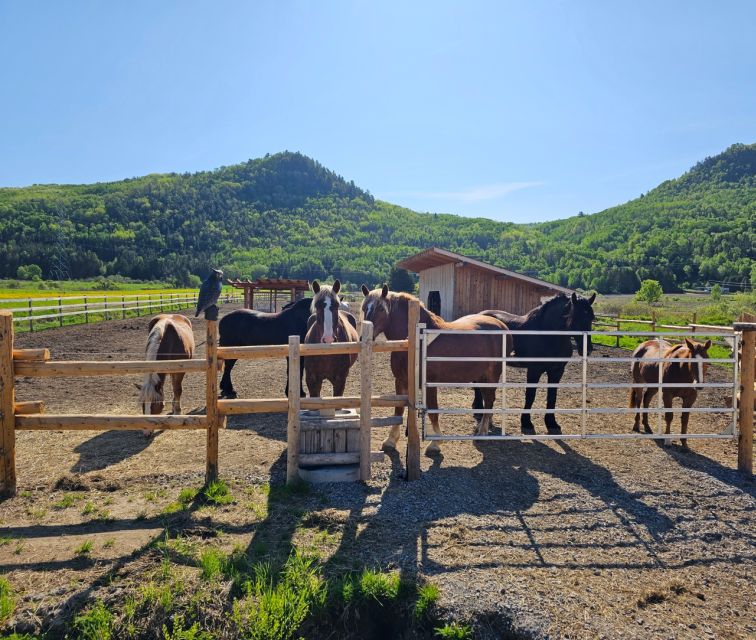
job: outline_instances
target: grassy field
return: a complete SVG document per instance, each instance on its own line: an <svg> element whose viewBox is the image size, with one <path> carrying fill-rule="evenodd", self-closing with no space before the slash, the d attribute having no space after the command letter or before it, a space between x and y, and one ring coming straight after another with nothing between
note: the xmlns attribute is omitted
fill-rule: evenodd
<svg viewBox="0 0 756 640"><path fill-rule="evenodd" d="M196 288L173 288L169 284L160 282L115 282L104 279L87 281L37 281L0 280L0 309L14 309L14 318L25 318L14 322L16 332L34 331L76 324L97 322L118 318L122 319L166 311L175 311L188 308L194 304L191 298L198 292ZM229 296L240 293L231 287L224 287L223 296ZM44 317L61 313L71 314L53 318ZM28 322L30 307L32 322Z"/></svg>

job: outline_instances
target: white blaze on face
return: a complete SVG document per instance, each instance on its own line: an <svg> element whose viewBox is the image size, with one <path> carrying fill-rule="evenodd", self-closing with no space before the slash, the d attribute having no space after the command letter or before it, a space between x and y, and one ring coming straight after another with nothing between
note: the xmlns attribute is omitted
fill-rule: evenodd
<svg viewBox="0 0 756 640"><path fill-rule="evenodd" d="M332 301L330 297L326 297L325 299L323 331L322 342L330 344L334 342L333 327L333 317L331 309Z"/></svg>
<svg viewBox="0 0 756 640"><path fill-rule="evenodd" d="M704 382L703 361L703 357L699 355L695 356L697 369L698 373L698 379L697 381L699 384Z"/></svg>

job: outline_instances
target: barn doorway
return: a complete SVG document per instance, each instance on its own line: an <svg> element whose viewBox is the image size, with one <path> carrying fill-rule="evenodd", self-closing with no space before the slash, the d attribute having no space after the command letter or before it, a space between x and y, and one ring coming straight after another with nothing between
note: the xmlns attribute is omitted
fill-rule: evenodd
<svg viewBox="0 0 756 640"><path fill-rule="evenodd" d="M437 315L441 315L441 299L439 291L430 291L428 295L427 304L428 310Z"/></svg>

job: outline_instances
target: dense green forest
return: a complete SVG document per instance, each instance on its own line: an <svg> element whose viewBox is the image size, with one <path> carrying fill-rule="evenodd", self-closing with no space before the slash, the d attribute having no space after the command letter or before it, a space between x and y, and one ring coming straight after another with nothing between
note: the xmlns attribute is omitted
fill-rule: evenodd
<svg viewBox="0 0 756 640"><path fill-rule="evenodd" d="M285 152L212 171L189 174L164 174L91 185L44 185L0 189L0 277L15 277L20 266L39 264L46 279L62 272L73 278L119 275L137 279L168 279L182 285L190 282L190 274L204 275L212 264L221 266L229 277L337 277L351 283L384 281L396 261L419 250L435 245L568 286L608 292L633 292L643 278L660 279L666 291L710 282L756 283L756 145L734 145L720 155L702 161L679 179L668 181L639 198L602 212L547 223L522 225L442 214L422 214L381 201L302 154Z"/></svg>

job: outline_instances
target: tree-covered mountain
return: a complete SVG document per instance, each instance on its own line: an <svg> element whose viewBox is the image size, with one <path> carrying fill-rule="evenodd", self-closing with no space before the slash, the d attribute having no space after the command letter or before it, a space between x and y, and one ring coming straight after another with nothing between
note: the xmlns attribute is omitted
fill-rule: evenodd
<svg viewBox="0 0 756 640"><path fill-rule="evenodd" d="M666 182L640 198L597 214L534 225L520 225L441 214L422 214L378 200L304 155L286 152L211 171L192 174L163 174L94 185L38 185L0 190L0 277L15 277L20 266L39 264L46 279L63 268L76 278L116 274L139 279L167 278L186 284L190 274L205 275L210 265L221 265L230 277L338 277L351 283L385 280L396 261L414 252L435 245L569 286L621 292L636 290L640 278L657 278L667 289L707 281L756 281L754 262L756 242L756 145L734 145L721 155L703 161L679 179Z"/></svg>

